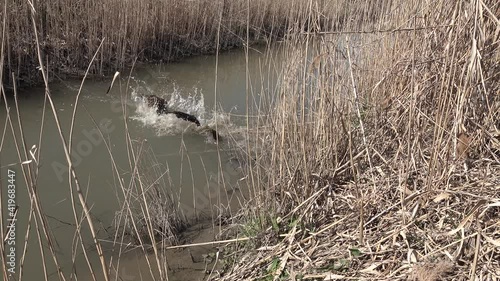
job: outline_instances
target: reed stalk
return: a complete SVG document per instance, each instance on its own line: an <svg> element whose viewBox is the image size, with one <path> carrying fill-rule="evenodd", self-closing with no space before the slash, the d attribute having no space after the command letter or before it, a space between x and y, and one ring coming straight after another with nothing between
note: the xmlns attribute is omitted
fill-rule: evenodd
<svg viewBox="0 0 500 281"><path fill-rule="evenodd" d="M249 140L247 150L253 165L246 174L256 195L250 205L242 211L247 230L257 218L263 218L258 241L247 243L247 253L243 253L219 280L252 279L276 280L297 278L330 280L336 278L412 280L441 280L451 275L459 279L482 278L497 278L496 274L479 268L499 268L499 263L483 256L497 251L482 239L486 227L489 237L498 237L500 229L494 218L500 198L497 181L500 169L499 122L500 118L498 20L498 5L493 1L447 2L391 1L362 2L333 1L338 7L325 18L311 2L291 26L285 37L278 95L270 92L262 98L267 107L248 114L263 116L249 123L247 133ZM475 244L473 254L468 256L462 252L464 243ZM477 226L467 223L471 212L481 217ZM251 246L273 245L273 251L256 251ZM453 235L461 231L475 236L461 235L457 244ZM295 236L276 240L276 233ZM457 260L474 266L462 268ZM286 258L286 253L293 254L293 262ZM304 243L304 238L314 239L314 243Z"/></svg>

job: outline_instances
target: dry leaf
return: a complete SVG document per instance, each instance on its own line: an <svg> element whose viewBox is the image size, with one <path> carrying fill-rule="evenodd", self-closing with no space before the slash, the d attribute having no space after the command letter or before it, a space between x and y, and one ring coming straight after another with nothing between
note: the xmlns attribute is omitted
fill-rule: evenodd
<svg viewBox="0 0 500 281"><path fill-rule="evenodd" d="M433 200L433 202L437 203L444 200L448 199L450 196L450 194L445 192L438 194Z"/></svg>
<svg viewBox="0 0 500 281"><path fill-rule="evenodd" d="M415 250L411 249L409 249L407 255L407 261L411 264L417 263L418 262L417 258L415 254Z"/></svg>

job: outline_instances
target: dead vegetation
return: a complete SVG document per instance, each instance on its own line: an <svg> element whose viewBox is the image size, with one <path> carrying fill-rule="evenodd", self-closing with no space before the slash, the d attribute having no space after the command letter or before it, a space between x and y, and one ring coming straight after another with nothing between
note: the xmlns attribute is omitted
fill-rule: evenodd
<svg viewBox="0 0 500 281"><path fill-rule="evenodd" d="M179 199L174 196L176 194L170 189L171 185L167 180L170 176L167 169L157 161L152 150L147 143L142 142L132 151L137 153L133 170L132 175L128 184L121 184L117 187L122 193L116 196L122 209L117 212L115 218L115 232L117 235L115 239L119 239L123 241L132 241L134 245L141 245L145 244L150 245L156 242L160 242L166 246L175 245L179 242L179 234L187 227L187 221L176 203Z"/></svg>
<svg viewBox="0 0 500 281"><path fill-rule="evenodd" d="M500 123L499 4L495 1L422 2L418 1L380 1L366 6L366 11L377 11L377 17L367 17L363 14L349 14L348 24L337 30L335 25L314 34L301 32L287 34L286 53L278 99L271 93L258 109L263 117L251 124L248 158L255 159L255 165L247 171L254 199L244 211L243 235L249 235L248 227L254 228L255 238L245 245L235 246L227 259L226 268L218 280L409 280L500 280ZM310 18L313 23L320 16L311 11Z"/></svg>
<svg viewBox="0 0 500 281"><path fill-rule="evenodd" d="M444 275L451 272L453 269L453 264L449 262L438 261L440 262L421 264L423 265L416 265L414 268L411 280L422 281L433 281L440 280L444 279Z"/></svg>
<svg viewBox="0 0 500 281"><path fill-rule="evenodd" d="M146 62L151 61L161 62L175 60L188 56L199 54L214 54L217 49L222 50L243 46L247 42L252 43L282 36L289 22L302 15L306 5L301 1L271 1L265 0L251 1L239 0L235 1L211 0L180 1L174 0L163 1L153 0L116 1L110 0L69 2L63 1L5 1L5 11L0 11L0 18L6 21L4 63L5 73L9 75L3 77L4 83L10 82L10 73L14 72L20 84L40 83L36 48L37 44L30 19L32 12L38 28L39 43L50 79L64 75L83 76L88 63L102 42L102 47L88 74L107 75L131 66L135 60Z"/></svg>

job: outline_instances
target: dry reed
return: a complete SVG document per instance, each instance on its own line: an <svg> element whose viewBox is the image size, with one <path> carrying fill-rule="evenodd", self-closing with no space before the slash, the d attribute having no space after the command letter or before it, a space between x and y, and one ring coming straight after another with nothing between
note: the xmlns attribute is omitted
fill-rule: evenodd
<svg viewBox="0 0 500 281"><path fill-rule="evenodd" d="M68 3L64 1L6 1L6 13L0 13L0 18L6 20L7 28L4 40L6 44L4 67L6 73L14 72L20 83L35 83L41 80L36 68L38 64L36 57L36 42L31 23L28 20L32 10L36 11L35 16L41 48L43 52L49 77L53 78L65 74L82 76L89 61L102 42L102 49L91 68L89 73L99 75L108 74L130 67L135 60L144 61L169 61L196 54L214 53L218 49L223 50L235 47L240 47L247 43L251 43L283 35L288 23L301 15L306 6L302 1L271 1L267 0L249 1L241 0L233 1L211 0L177 1L140 0L128 1L98 0L82 2ZM9 76L4 76L4 82L11 82Z"/></svg>
<svg viewBox="0 0 500 281"><path fill-rule="evenodd" d="M339 26L333 21L316 32L289 31L286 35L285 58L278 98L269 94L257 122L250 122L248 158L255 164L248 171L254 198L249 207L244 209L247 227L259 222L257 239L246 248L234 247L240 254L230 258L225 272L217 280L331 280L335 279L432 280L495 280L500 278L499 249L500 226L498 222L500 203L500 125L499 4L495 1L433 1L376 1L352 4L351 10L359 11L336 16L346 23ZM421 273L422 264L427 266L441 260L447 270L435 267L436 272ZM316 26L322 15L310 8L310 24Z"/></svg>

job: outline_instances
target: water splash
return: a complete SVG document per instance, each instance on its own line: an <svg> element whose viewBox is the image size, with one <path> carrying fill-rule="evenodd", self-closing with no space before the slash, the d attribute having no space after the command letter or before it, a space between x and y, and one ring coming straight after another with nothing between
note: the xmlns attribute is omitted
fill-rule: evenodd
<svg viewBox="0 0 500 281"><path fill-rule="evenodd" d="M230 119L230 115L221 110L217 112L211 111L207 112L202 91L196 88L190 93L186 94L181 92L178 87L174 87L174 92L166 94L154 93L150 92L147 86L132 88L132 99L136 105L136 113L130 118L141 123L145 127L152 128L157 136L163 136L185 134L207 135L207 142L214 142L210 129L217 129L217 131L223 139L229 130L234 127ZM168 103L169 109L188 113L194 115L200 122L202 126L197 127L194 123L177 118L174 114L158 115L155 109L148 107L142 96L155 94L165 99Z"/></svg>

